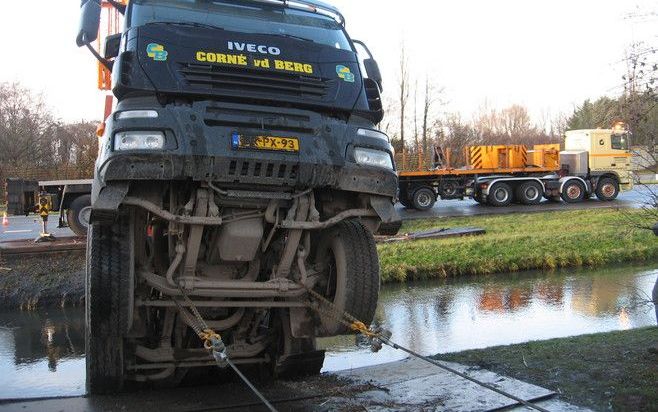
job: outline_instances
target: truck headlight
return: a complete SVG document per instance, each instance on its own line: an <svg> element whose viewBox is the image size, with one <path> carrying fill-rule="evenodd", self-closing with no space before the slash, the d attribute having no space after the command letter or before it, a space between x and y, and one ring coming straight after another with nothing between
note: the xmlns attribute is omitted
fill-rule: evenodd
<svg viewBox="0 0 658 412"><path fill-rule="evenodd" d="M362 165L367 166L379 167L388 169L393 170L393 162L390 154L384 151L377 150L373 149L363 148L355 148L354 153L355 160L358 164Z"/></svg>
<svg viewBox="0 0 658 412"><path fill-rule="evenodd" d="M164 149L165 139L164 133L160 132L138 131L127 131L118 133L115 135L114 148L115 151L149 150L160 150Z"/></svg>
<svg viewBox="0 0 658 412"><path fill-rule="evenodd" d="M357 135L367 137L377 138L383 140L387 142L391 142L388 136L384 133L376 130L368 129L358 129L357 134Z"/></svg>

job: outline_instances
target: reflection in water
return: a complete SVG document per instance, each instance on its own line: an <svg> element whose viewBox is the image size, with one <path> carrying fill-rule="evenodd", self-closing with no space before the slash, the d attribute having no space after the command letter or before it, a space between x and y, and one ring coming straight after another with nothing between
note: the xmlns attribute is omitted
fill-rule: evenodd
<svg viewBox="0 0 658 412"><path fill-rule="evenodd" d="M532 273L421 283L383 288L376 322L393 332L393 340L425 355L537 340L640 327L656 324L652 309L643 304L643 293L650 295L658 270L644 267L627 267L582 272ZM353 337L321 339L321 346L329 350L325 371L338 370L402 359L406 355L386 347L379 354L372 354L365 348L355 349Z"/></svg>
<svg viewBox="0 0 658 412"><path fill-rule="evenodd" d="M577 273L573 272L516 274L383 287L375 322L393 332L393 340L422 354L431 354L613 330L633 328L656 324L653 309L642 305L643 293L650 296L658 271L652 268L627 267ZM0 398L77 395L84 394L85 369L84 354L84 312L79 310L38 313L0 313ZM369 349L356 346L354 336L322 339L319 344L328 350L324 370L337 370L387 362L405 358L404 354L387 347L377 354L371 354Z"/></svg>
<svg viewBox="0 0 658 412"><path fill-rule="evenodd" d="M56 311L40 313L27 313L13 312L0 314L0 398L71 395L84 394L84 312L79 310Z"/></svg>

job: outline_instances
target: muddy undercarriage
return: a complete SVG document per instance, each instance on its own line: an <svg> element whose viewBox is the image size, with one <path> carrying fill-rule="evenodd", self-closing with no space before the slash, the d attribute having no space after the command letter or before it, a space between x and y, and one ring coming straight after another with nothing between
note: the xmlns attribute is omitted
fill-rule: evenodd
<svg viewBox="0 0 658 412"><path fill-rule="evenodd" d="M381 219L373 208L371 196L324 190L310 190L293 192L253 191L247 192L223 190L210 183L163 183L133 185L123 198L115 216L94 219L89 238L87 293L88 331L88 384L91 393L116 392L139 382L177 384L191 369L214 366L215 362L193 330L193 305L211 328L222 335L229 357L238 365L257 365L258 370L271 376L312 374L320 372L325 354L316 349L315 338L346 333L345 327L329 316L321 316L309 309L308 289L314 290L333 302L339 310L346 310L365 322L373 320L379 291L379 263L372 233L378 229Z"/></svg>

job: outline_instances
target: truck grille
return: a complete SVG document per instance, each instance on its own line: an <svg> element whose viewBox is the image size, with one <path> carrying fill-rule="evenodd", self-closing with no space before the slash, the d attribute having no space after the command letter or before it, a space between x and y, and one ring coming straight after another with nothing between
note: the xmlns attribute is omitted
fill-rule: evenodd
<svg viewBox="0 0 658 412"><path fill-rule="evenodd" d="M266 162L241 159L239 160L231 160L228 165L227 175L232 181L246 183L259 183L294 184L299 176L299 164L283 162Z"/></svg>
<svg viewBox="0 0 658 412"><path fill-rule="evenodd" d="M269 72L254 69L242 68L235 68L212 65L192 64L183 64L179 71L190 86L198 88L224 90L245 93L273 94L297 97L308 97L321 99L327 96L329 86L327 81L322 78L285 73Z"/></svg>

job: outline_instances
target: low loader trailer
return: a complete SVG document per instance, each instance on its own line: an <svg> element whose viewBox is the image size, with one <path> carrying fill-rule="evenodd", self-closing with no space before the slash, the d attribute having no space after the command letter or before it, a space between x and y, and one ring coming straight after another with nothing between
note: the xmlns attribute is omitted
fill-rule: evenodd
<svg viewBox="0 0 658 412"><path fill-rule="evenodd" d="M629 149L629 131L617 126L613 129L582 130L566 132L565 151L560 151L560 145L537 145L530 149L522 145L494 146L474 146L466 148L467 166L462 168L450 168L450 152L446 153L446 158L437 155L434 167L425 169L420 161L416 171L409 167L405 158L399 173L399 200L405 207L420 210L430 210L439 199L445 200L471 198L479 203L496 207L504 207L514 203L533 205L541 203L544 199L557 202L576 203L584 201L594 195L602 201L614 201L621 191L631 190L633 186L631 170L631 153Z"/></svg>

